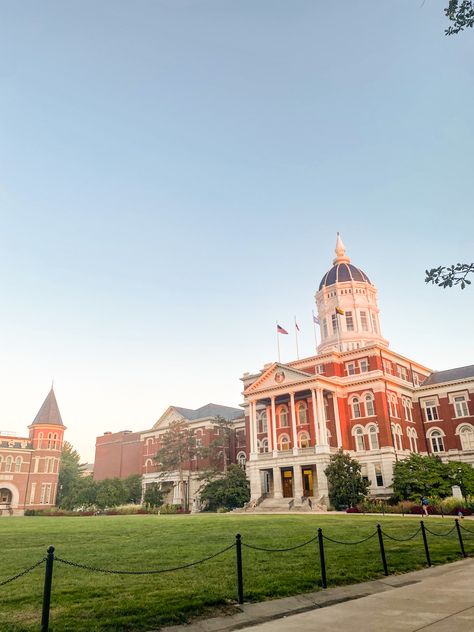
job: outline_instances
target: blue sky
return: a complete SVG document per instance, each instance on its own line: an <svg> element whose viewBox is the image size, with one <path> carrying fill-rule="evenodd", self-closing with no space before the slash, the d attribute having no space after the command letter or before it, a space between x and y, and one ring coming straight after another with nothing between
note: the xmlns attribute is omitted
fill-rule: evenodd
<svg viewBox="0 0 474 632"><path fill-rule="evenodd" d="M276 358L274 320L289 327L296 313L301 329L301 352L313 354L311 318L314 292L332 261L336 230L341 232L352 261L363 269L378 287L382 330L393 349L436 369L474 363L472 323L474 289L445 291L423 284L425 267L473 259L472 167L474 163L474 33L445 38L444 2L271 0L197 0L25 2L0 2L0 241L2 429L24 433L53 380L68 435L85 460L93 460L95 436L107 430L148 428L170 403L195 408L210 401L231 405L241 403L241 374ZM294 359L294 340L282 337L282 360Z"/></svg>

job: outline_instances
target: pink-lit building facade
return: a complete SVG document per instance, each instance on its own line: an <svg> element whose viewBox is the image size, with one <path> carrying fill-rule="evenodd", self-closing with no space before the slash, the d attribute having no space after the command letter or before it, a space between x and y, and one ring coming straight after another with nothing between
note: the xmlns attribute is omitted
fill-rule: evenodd
<svg viewBox="0 0 474 632"><path fill-rule="evenodd" d="M390 496L394 462L413 453L436 454L443 459L461 460L474 465L474 365L434 373L425 366L390 349L388 341L382 335L376 288L365 273L351 263L339 235L333 265L323 277L315 296L321 339L316 355L287 363L269 363L260 372L243 374L248 461L247 466L253 503L284 508L307 504L315 508L328 506L328 486L324 471L331 455L341 447L361 463L363 476L369 480L371 496L378 497Z"/></svg>
<svg viewBox="0 0 474 632"><path fill-rule="evenodd" d="M25 509L44 509L55 505L56 499L59 468L65 430L53 388L52 387L30 427L28 436L20 437L8 432L0 432L0 515L22 515Z"/></svg>

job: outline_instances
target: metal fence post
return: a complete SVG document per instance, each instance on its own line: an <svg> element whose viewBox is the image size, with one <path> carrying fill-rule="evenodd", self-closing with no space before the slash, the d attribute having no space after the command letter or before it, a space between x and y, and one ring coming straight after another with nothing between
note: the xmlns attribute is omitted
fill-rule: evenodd
<svg viewBox="0 0 474 632"><path fill-rule="evenodd" d="M462 555L465 559L467 556L464 547L461 530L460 527L458 518L455 519L456 528L459 540Z"/></svg>
<svg viewBox="0 0 474 632"><path fill-rule="evenodd" d="M242 558L242 551L241 534L236 534L236 558L237 578L237 582L238 602L240 605L244 603L243 575Z"/></svg>
<svg viewBox="0 0 474 632"><path fill-rule="evenodd" d="M380 551L383 567L385 577L386 576L388 576L388 569L385 552L384 546L383 537L381 526L380 524L377 524L377 531L380 549Z"/></svg>
<svg viewBox="0 0 474 632"><path fill-rule="evenodd" d="M50 546L47 551L44 585L41 627L41 632L48 632L49 628L50 602L51 598L52 582L54 558L54 547Z"/></svg>
<svg viewBox="0 0 474 632"><path fill-rule="evenodd" d="M318 533L319 553L320 559L321 573L322 589L326 589L327 587L326 566L325 559L324 546L322 530L321 528L318 528Z"/></svg>
<svg viewBox="0 0 474 632"><path fill-rule="evenodd" d="M420 522L425 552L428 566L430 567L431 566L431 562L429 549L428 544L425 527L423 520L420 521Z"/></svg>

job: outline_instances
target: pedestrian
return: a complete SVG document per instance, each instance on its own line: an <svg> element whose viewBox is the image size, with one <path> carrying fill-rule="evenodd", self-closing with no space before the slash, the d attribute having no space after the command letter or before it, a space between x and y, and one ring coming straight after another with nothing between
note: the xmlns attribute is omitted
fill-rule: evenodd
<svg viewBox="0 0 474 632"><path fill-rule="evenodd" d="M421 499L422 510L424 515L425 516L429 516L428 510L429 500L424 495Z"/></svg>

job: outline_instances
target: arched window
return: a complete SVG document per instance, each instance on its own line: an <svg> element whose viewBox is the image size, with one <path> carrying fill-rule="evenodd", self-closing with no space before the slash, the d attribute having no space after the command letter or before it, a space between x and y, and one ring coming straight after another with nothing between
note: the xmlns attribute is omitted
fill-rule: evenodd
<svg viewBox="0 0 474 632"><path fill-rule="evenodd" d="M20 472L21 470L22 463L22 459L20 456L16 458L15 463L15 472Z"/></svg>
<svg viewBox="0 0 474 632"><path fill-rule="evenodd" d="M41 431L38 435L38 447L40 450L43 446L43 434Z"/></svg>
<svg viewBox="0 0 474 632"><path fill-rule="evenodd" d="M355 447L356 451L364 451L365 449L364 433L362 428L360 427L356 427L353 431L353 433L355 437Z"/></svg>
<svg viewBox="0 0 474 632"><path fill-rule="evenodd" d="M152 459L146 459L145 464L145 470L147 474L152 467L153 465L153 463Z"/></svg>
<svg viewBox="0 0 474 632"><path fill-rule="evenodd" d="M408 421L412 422L413 421L412 410L412 400L408 398L404 397L403 399L402 397L402 402L404 410L405 419Z"/></svg>
<svg viewBox="0 0 474 632"><path fill-rule="evenodd" d="M361 416L361 412L360 401L358 397L354 397L352 400L351 404L352 408L352 417L355 418L360 418Z"/></svg>
<svg viewBox="0 0 474 632"><path fill-rule="evenodd" d="M6 472L11 472L12 468L13 458L10 456L9 456L6 458L5 469Z"/></svg>
<svg viewBox="0 0 474 632"><path fill-rule="evenodd" d="M287 434L283 434L279 436L278 441L278 450L281 451L288 451L290 448L290 439L288 435Z"/></svg>
<svg viewBox="0 0 474 632"><path fill-rule="evenodd" d="M280 427L289 427L288 410L287 406L284 405L280 407L279 411L279 415Z"/></svg>
<svg viewBox="0 0 474 632"><path fill-rule="evenodd" d="M301 432L298 437L298 443L300 448L306 448L310 447L310 437L308 433L306 432Z"/></svg>
<svg viewBox="0 0 474 632"><path fill-rule="evenodd" d="M397 400L397 396L393 393L388 395L389 412L392 417L399 418L398 405Z"/></svg>
<svg viewBox="0 0 474 632"><path fill-rule="evenodd" d="M377 426L371 425L368 430L369 430L369 435L370 449L373 450L379 450L378 431Z"/></svg>
<svg viewBox="0 0 474 632"><path fill-rule="evenodd" d="M473 426L469 425L464 425L459 429L459 433L461 441L461 445L463 450L474 450L474 430Z"/></svg>
<svg viewBox="0 0 474 632"><path fill-rule="evenodd" d="M369 394L365 396L366 416L375 416L375 412L374 399L373 395Z"/></svg>
<svg viewBox="0 0 474 632"><path fill-rule="evenodd" d="M48 433L48 440L47 447L48 449L52 449L53 446L52 433Z"/></svg>
<svg viewBox="0 0 474 632"><path fill-rule="evenodd" d="M58 439L58 435L56 432L53 436L53 446L55 450L59 449Z"/></svg>
<svg viewBox="0 0 474 632"><path fill-rule="evenodd" d="M438 430L432 430L429 437L431 443L433 453L443 452L445 451L442 432Z"/></svg>
<svg viewBox="0 0 474 632"><path fill-rule="evenodd" d="M269 452L269 448L268 439L266 438L260 442L259 452L262 453L267 453Z"/></svg>
<svg viewBox="0 0 474 632"><path fill-rule="evenodd" d="M398 424L393 424L392 422L391 427L392 435L394 446L397 451L402 451L403 449L402 430L400 425Z"/></svg>
<svg viewBox="0 0 474 632"><path fill-rule="evenodd" d="M238 466L245 470L246 464L246 456L245 452L242 451L238 453L236 458Z"/></svg>
<svg viewBox="0 0 474 632"><path fill-rule="evenodd" d="M298 421L299 425L302 425L307 424L307 404L304 402L300 402L298 406Z"/></svg>
<svg viewBox="0 0 474 632"><path fill-rule="evenodd" d="M409 441L409 446L410 452L417 453L418 453L417 438L417 434L415 429L413 428L408 428L407 430L407 434Z"/></svg>
<svg viewBox="0 0 474 632"><path fill-rule="evenodd" d="M262 411L258 413L257 414L257 432L260 433L268 433L267 415L266 411Z"/></svg>

